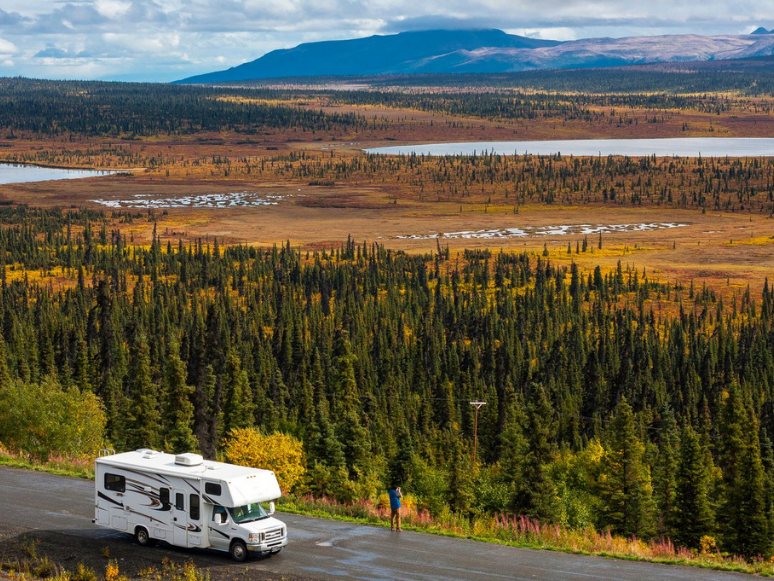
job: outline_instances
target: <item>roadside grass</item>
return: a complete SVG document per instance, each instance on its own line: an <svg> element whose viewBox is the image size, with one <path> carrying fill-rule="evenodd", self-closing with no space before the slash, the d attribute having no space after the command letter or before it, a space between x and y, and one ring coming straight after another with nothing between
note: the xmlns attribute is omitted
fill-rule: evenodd
<svg viewBox="0 0 774 581"><path fill-rule="evenodd" d="M15 556L0 555L0 579L8 579L14 581L27 581L43 579L50 581L128 581L133 578L145 581L210 581L209 571L197 569L191 561L181 564L164 557L158 566L152 566L142 569L130 578L120 571L118 561L110 558L109 551L104 551L103 555L108 561L102 574L82 563L78 563L75 569L67 569L39 552L39 539L26 539Z"/></svg>
<svg viewBox="0 0 774 581"><path fill-rule="evenodd" d="M719 552L712 537L705 537L702 550L698 551L676 546L667 538L646 540L624 537L592 529L571 529L561 525L542 523L524 516L506 515L482 516L471 518L455 514L447 510L436 516L417 507L416 499L407 494L402 512L402 527L407 530L523 548L549 550L575 554L688 566L717 570L748 573L768 577L774 576L774 559L766 560L761 557L748 560L741 557ZM344 504L331 498L294 495L280 497L277 509L282 512L375 526L389 526L390 517L389 502L385 494L376 500L364 499ZM90 479L94 478L93 459L52 457L46 462L0 447L0 465L40 471L60 475ZM167 577L149 574L147 578L156 581L208 581L197 577L189 577L190 572L182 571L178 577ZM58 581L98 581L101 577L85 578L77 576L58 577L54 567L48 577ZM0 561L0 572L13 573L5 561ZM105 581L122 581L126 578L104 576ZM20 577L10 576L14 579L32 579L25 573ZM35 566L46 567L46 561L41 561Z"/></svg>
<svg viewBox="0 0 774 581"><path fill-rule="evenodd" d="M51 455L45 462L29 454L10 450L0 445L0 465L11 467L45 472L58 475L90 479L94 479L94 459L85 457L70 457L58 455Z"/></svg>
<svg viewBox="0 0 774 581"><path fill-rule="evenodd" d="M755 574L768 577L774 575L774 563L762 558L747 560L741 557L720 553L715 546L714 539L706 537L703 550L697 551L675 546L666 538L646 540L623 537L591 528L580 530L570 529L561 525L543 524L527 517L510 515L480 516L472 519L446 511L435 517L417 507L408 496L402 514L402 529L523 548L550 550L569 553L668 564L684 565L709 569ZM389 508L384 499L376 501L364 500L346 504L327 498L314 498L310 496L289 496L281 498L277 508L283 512L377 526L389 526Z"/></svg>

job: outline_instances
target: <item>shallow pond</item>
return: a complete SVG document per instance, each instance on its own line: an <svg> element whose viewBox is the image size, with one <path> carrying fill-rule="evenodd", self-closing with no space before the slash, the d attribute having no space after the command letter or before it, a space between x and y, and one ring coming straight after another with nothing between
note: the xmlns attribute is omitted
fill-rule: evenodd
<svg viewBox="0 0 774 581"><path fill-rule="evenodd" d="M77 179L102 175L107 175L116 172L97 170L73 169L66 169L43 167L31 165L8 164L0 163L0 184L23 183L55 180L68 179Z"/></svg>
<svg viewBox="0 0 774 581"><path fill-rule="evenodd" d="M625 139L526 141L442 143L415 145L404 145L366 149L366 153L385 154L423 154L432 156L481 154L485 152L504 155L524 154L543 155L605 156L616 155L637 156L722 157L737 157L774 156L774 138L671 138L669 139Z"/></svg>

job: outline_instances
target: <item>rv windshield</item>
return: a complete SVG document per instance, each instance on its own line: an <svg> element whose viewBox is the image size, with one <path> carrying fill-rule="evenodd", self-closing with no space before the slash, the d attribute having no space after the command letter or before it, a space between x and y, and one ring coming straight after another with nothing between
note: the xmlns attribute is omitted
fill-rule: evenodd
<svg viewBox="0 0 774 581"><path fill-rule="evenodd" d="M259 503L251 503L243 506L230 508L228 510L234 522L240 524L250 522L268 517L269 515Z"/></svg>

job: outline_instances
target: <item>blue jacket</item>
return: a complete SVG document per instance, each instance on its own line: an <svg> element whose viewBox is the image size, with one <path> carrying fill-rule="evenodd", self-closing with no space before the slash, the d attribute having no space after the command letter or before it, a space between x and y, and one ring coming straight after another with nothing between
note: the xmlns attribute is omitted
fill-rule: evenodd
<svg viewBox="0 0 774 581"><path fill-rule="evenodd" d="M393 488L388 491L390 502L390 506L392 510L397 509L401 507L401 503L400 499L402 498L402 493Z"/></svg>

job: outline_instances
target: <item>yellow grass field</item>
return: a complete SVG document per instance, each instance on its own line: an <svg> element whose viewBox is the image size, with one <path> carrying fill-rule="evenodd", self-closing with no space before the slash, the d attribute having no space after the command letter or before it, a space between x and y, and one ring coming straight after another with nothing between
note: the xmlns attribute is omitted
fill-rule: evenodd
<svg viewBox="0 0 774 581"><path fill-rule="evenodd" d="M0 150L0 159L79 167L96 167L127 170L130 174L79 180L0 186L0 200L37 206L83 207L133 214L131 223L120 226L135 244L147 244L155 223L162 240L218 239L225 243L271 245L287 242L302 248L331 248L349 237L411 252L435 252L439 246L457 251L467 247L547 252L552 260L613 269L619 261L659 279L737 288L748 284L758 288L774 269L774 219L761 207L743 210L677 208L673 205L602 204L587 200L577 204L564 201L547 204L532 200L517 204L507 197L507 187L491 186L459 195L452 192L469 187L461 182L445 186L420 185L409 169L375 175L350 175L314 185L315 180L290 176L281 166L297 168L308 162L298 156L307 156L316 163L350 161L362 155L361 147L409 142L515 139L617 137L682 137L706 135L723 136L760 136L774 134L774 116L761 110L772 105L764 99L746 100L739 98L721 115L697 111L661 111L664 123L627 125L582 121L564 122L548 119L527 122L465 118L404 109L332 104L320 99L302 106L333 112L353 112L384 121L385 125L344 136L278 130L250 138L230 133L148 138L123 142L108 138L57 137L46 140L24 136ZM598 234L580 234L582 224L590 227L676 223L681 227L603 233L603 249L598 249ZM212 207L205 201L244 192L253 200L275 196L276 205ZM487 236L481 232L511 229L531 229L526 236ZM653 111L631 109L618 114L645 119ZM568 234L552 233L550 227L571 227ZM584 254L574 252L586 237L588 249ZM154 209L135 207L144 201L157 205Z"/></svg>

